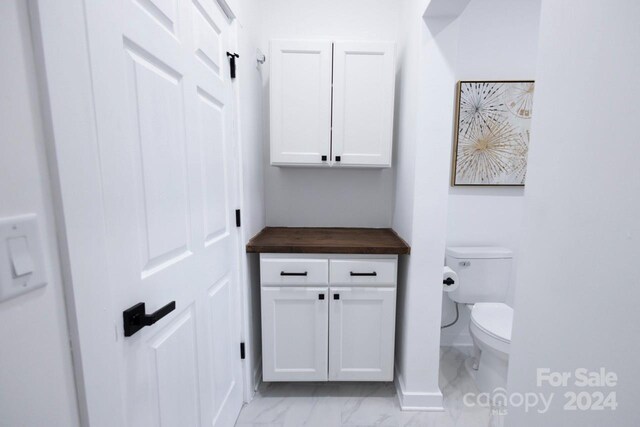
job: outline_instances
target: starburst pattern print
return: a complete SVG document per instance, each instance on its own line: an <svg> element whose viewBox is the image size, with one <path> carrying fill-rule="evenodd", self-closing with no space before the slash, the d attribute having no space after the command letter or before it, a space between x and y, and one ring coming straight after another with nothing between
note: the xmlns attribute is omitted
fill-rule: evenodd
<svg viewBox="0 0 640 427"><path fill-rule="evenodd" d="M518 133L514 141L514 145L513 150L514 154L512 158L512 165L510 173L514 182L523 185L525 184L527 164L530 133L527 129L525 132Z"/></svg>
<svg viewBox="0 0 640 427"><path fill-rule="evenodd" d="M505 94L505 103L510 112L518 117L527 119L531 119L533 100L534 86L534 82L525 82L521 83L515 83L510 85Z"/></svg>
<svg viewBox="0 0 640 427"><path fill-rule="evenodd" d="M482 132L496 123L500 122L504 114L507 110L503 101L503 97L505 88L503 84L499 83L474 82L461 85L460 92L459 133L464 136L468 135L471 132Z"/></svg>
<svg viewBox="0 0 640 427"><path fill-rule="evenodd" d="M515 160L514 149L518 131L506 121L492 127L473 128L466 136L461 137L458 148L457 170L462 182L489 184L494 182L499 177L510 172Z"/></svg>

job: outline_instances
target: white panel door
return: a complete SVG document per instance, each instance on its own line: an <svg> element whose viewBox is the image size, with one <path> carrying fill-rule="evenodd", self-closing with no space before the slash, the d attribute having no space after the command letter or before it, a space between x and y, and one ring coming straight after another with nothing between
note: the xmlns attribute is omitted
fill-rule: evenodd
<svg viewBox="0 0 640 427"><path fill-rule="evenodd" d="M395 77L395 44L388 42L334 42L332 160L334 166L359 166L390 167L392 151Z"/></svg>
<svg viewBox="0 0 640 427"><path fill-rule="evenodd" d="M270 133L271 165L328 165L330 156L331 134L331 101L332 45L330 41L271 41L270 54Z"/></svg>
<svg viewBox="0 0 640 427"><path fill-rule="evenodd" d="M262 302L263 381L327 381L328 309L328 287L303 287L271 288L263 287L261 292Z"/></svg>
<svg viewBox="0 0 640 427"><path fill-rule="evenodd" d="M330 306L329 381L393 381L393 373L395 322L395 288L368 288L351 287L347 288L330 288Z"/></svg>
<svg viewBox="0 0 640 427"><path fill-rule="evenodd" d="M113 317L118 358L106 362L119 367L121 399L128 426L232 426L242 405L241 364L239 357L240 327L238 236L230 215L237 206L237 170L233 94L225 53L230 45L230 25L214 0L116 0L85 2L99 147L110 283L116 307L103 315ZM147 314L156 310L175 300L175 311L130 337L123 337L122 310L144 301Z"/></svg>

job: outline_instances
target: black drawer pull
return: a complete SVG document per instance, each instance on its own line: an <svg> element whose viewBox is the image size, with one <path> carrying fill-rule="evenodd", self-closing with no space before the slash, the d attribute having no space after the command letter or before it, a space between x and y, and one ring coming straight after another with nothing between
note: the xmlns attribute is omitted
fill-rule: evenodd
<svg viewBox="0 0 640 427"><path fill-rule="evenodd" d="M340 299L340 295L337 293L333 295L333 299L335 300L339 300Z"/></svg>
<svg viewBox="0 0 640 427"><path fill-rule="evenodd" d="M307 276L308 272L307 271L303 272L287 272L281 271L280 275L283 276Z"/></svg>
<svg viewBox="0 0 640 427"><path fill-rule="evenodd" d="M364 273L350 272L350 275L353 276L377 276L377 272L373 271L375 272L368 273Z"/></svg>
<svg viewBox="0 0 640 427"><path fill-rule="evenodd" d="M325 299L325 295L323 294L319 294L318 297L319 300L323 300Z"/></svg>

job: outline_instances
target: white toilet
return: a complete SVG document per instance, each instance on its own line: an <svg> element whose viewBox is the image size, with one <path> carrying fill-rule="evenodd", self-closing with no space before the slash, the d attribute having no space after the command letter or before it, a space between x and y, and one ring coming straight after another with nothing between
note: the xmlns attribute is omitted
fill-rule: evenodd
<svg viewBox="0 0 640 427"><path fill-rule="evenodd" d="M498 388L506 388L513 315L513 309L504 303L507 294L513 254L509 249L497 247L448 247L446 251L446 264L458 274L458 288L448 294L453 301L471 307L470 331L474 344L474 355L468 362L467 366L471 371L481 392L490 392Z"/></svg>

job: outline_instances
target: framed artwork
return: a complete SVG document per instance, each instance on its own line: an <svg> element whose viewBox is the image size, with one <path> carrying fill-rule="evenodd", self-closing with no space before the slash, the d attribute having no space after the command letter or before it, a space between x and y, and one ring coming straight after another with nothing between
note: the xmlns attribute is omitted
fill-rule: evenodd
<svg viewBox="0 0 640 427"><path fill-rule="evenodd" d="M455 142L453 151L452 186L521 186L525 184L535 81L459 81L457 88Z"/></svg>

